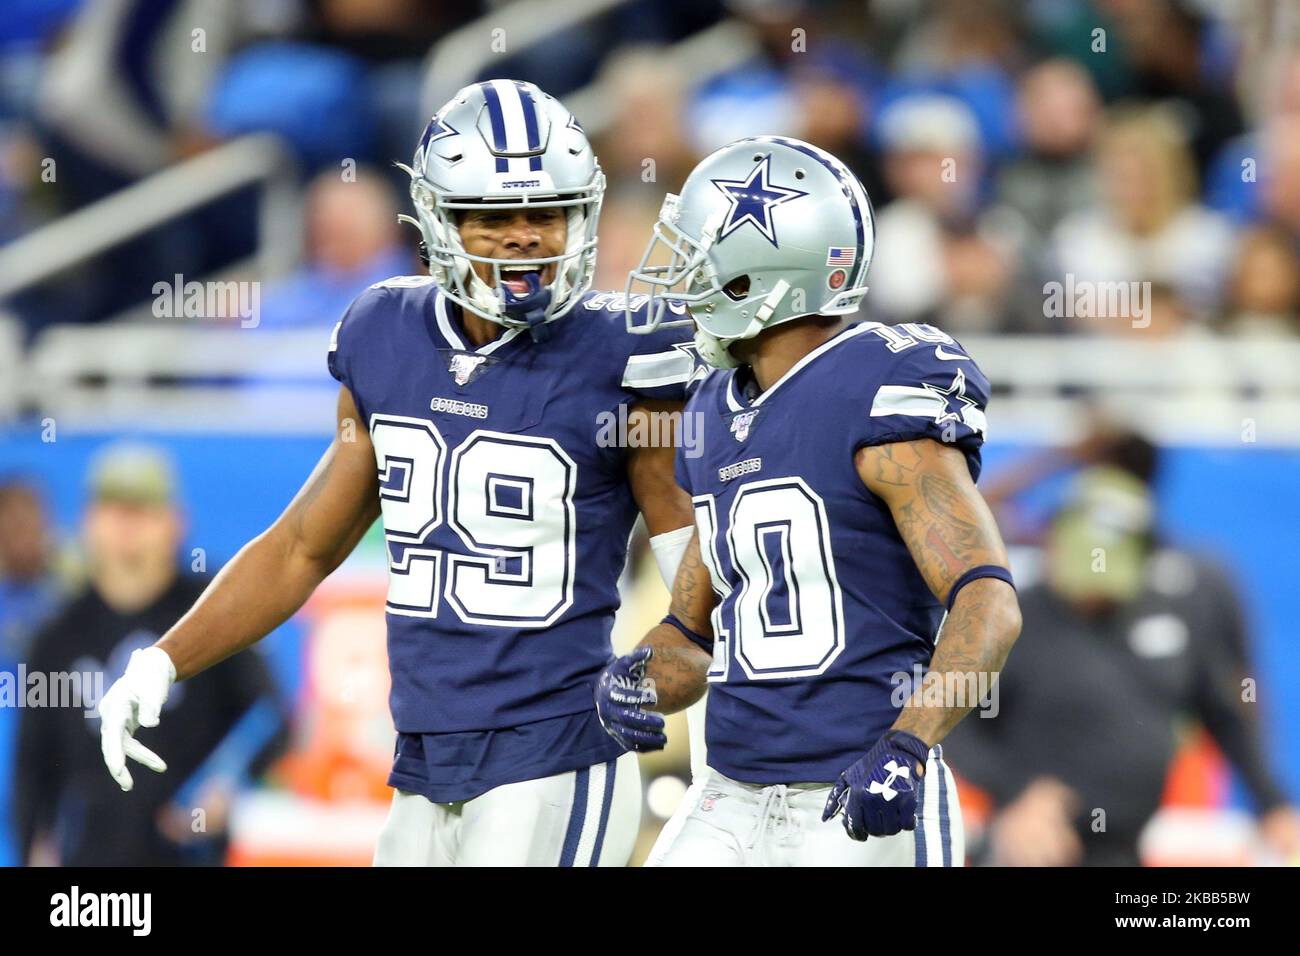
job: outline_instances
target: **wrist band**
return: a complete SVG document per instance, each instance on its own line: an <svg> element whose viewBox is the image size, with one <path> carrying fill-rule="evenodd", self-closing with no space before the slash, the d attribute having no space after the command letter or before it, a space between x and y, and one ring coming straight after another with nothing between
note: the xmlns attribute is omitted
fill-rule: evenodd
<svg viewBox="0 0 1300 956"><path fill-rule="evenodd" d="M957 595L961 588L973 581L982 578L993 578L1004 581L1014 589L1015 585L1009 570L1000 566L990 565L982 565L970 569L963 573L951 587L946 603L947 609L951 611Z"/></svg>
<svg viewBox="0 0 1300 956"><path fill-rule="evenodd" d="M670 625L679 631L687 638L707 652L713 654L714 640L697 633L688 627L674 615L670 613L660 623Z"/></svg>

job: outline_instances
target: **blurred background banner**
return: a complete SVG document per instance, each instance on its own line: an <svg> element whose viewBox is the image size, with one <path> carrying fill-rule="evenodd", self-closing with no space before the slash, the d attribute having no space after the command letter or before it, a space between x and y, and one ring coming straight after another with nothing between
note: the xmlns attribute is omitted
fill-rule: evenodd
<svg viewBox="0 0 1300 956"><path fill-rule="evenodd" d="M20 703L19 675L51 660L96 661L108 686L149 628L143 609L211 576L282 511L330 441L337 387L325 367L331 331L349 302L372 282L422 271L414 234L395 218L409 207L404 163L432 112L464 85L497 76L532 81L565 102L590 136L608 179L594 289L622 291L663 201L704 154L742 135L802 137L842 157L862 178L877 211L877 246L861 317L895 326L928 322L959 338L994 384L982 487L998 514L1022 594L1043 602L1009 661L999 718L970 717L947 749L962 782L977 863L1256 863L1300 860L1300 681L1294 607L1300 547L1300 8L1287 0L996 0L526 0L452 3L435 0L9 0L0 19L0 863L110 861L131 835L91 829L101 794L68 765L98 739L96 721L44 726L46 711ZM217 682L187 704L210 707L213 740L142 819L161 863L368 863L386 808L393 741L384 643L385 543L376 528L296 618L252 652L246 699ZM670 750L642 759L648 806L639 861L686 788L685 726L672 721ZM628 648L662 612L666 598L641 534L634 539L615 645ZM105 646L76 648L55 621L96 593ZM137 600L105 567L144 568L149 534L169 557ZM1036 670L1029 643L1084 663L1064 677ZM1115 746L1124 717L1158 727ZM1049 859L1025 856L1030 843L1054 847ZM42 761L37 742L64 749Z"/></svg>

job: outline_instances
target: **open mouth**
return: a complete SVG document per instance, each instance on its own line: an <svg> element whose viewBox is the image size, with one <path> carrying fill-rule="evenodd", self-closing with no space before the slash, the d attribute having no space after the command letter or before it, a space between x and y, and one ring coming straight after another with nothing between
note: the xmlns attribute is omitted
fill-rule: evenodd
<svg viewBox="0 0 1300 956"><path fill-rule="evenodd" d="M550 281L554 268L552 265L541 266L500 266L501 282L511 293L517 297L529 294L533 287L530 277L534 277L538 288L545 285Z"/></svg>

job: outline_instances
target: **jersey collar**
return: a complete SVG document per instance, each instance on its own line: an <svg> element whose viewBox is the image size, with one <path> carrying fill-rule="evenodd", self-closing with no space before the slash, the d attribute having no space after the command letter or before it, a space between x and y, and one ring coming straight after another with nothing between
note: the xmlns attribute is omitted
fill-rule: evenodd
<svg viewBox="0 0 1300 956"><path fill-rule="evenodd" d="M866 332L881 324L874 322L859 322L840 332L806 355L792 366L789 370L751 403L746 400L736 380L736 370L731 370L727 383L726 394L727 406L730 411L739 411L753 407L759 407L803 369L822 355L843 342Z"/></svg>
<svg viewBox="0 0 1300 956"><path fill-rule="evenodd" d="M440 288L434 306L435 319L440 333L451 348L460 351L469 351L488 356L517 337L525 330L518 328L509 328L499 337L477 348L471 349L467 344L451 312L452 304Z"/></svg>

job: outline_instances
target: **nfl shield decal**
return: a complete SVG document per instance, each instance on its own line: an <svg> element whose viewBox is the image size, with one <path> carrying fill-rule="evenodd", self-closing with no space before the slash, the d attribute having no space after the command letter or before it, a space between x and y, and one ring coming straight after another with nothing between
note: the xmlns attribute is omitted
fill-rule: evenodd
<svg viewBox="0 0 1300 956"><path fill-rule="evenodd" d="M746 441L757 417L762 409L750 409L739 412L732 416L730 423L730 431L739 443Z"/></svg>
<svg viewBox="0 0 1300 956"><path fill-rule="evenodd" d="M447 368L457 386L465 386L478 377L481 373L493 360L487 356L465 351L447 350Z"/></svg>

